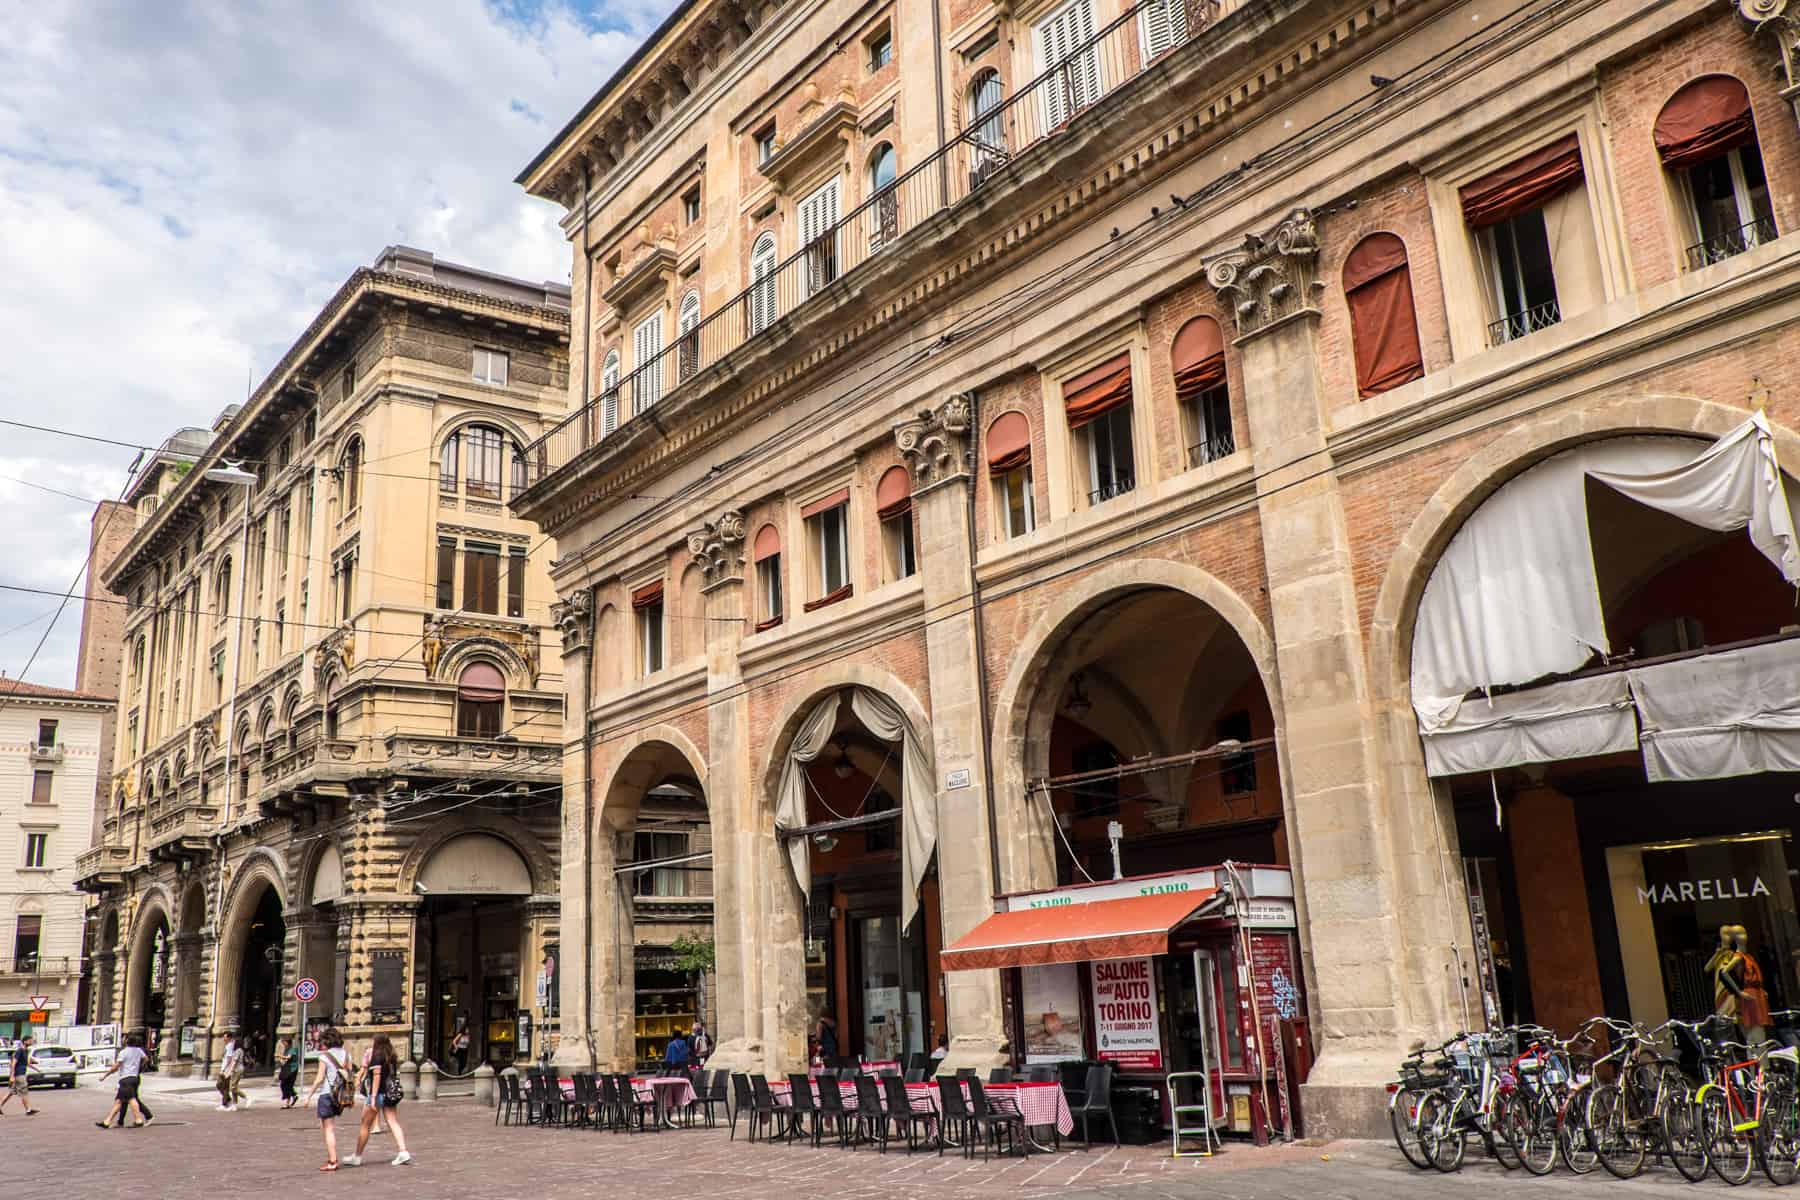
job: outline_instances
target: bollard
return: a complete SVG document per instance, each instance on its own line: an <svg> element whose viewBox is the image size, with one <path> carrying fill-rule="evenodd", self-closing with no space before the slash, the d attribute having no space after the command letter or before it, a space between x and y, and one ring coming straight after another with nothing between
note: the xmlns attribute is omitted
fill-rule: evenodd
<svg viewBox="0 0 1800 1200"><path fill-rule="evenodd" d="M437 1101L439 1067L429 1059L420 1064L418 1071L418 1101L422 1103Z"/></svg>
<svg viewBox="0 0 1800 1200"><path fill-rule="evenodd" d="M497 1085L493 1068L483 1061L472 1073L474 1089L474 1099L477 1104L486 1107L494 1107L497 1099Z"/></svg>
<svg viewBox="0 0 1800 1200"><path fill-rule="evenodd" d="M409 1059L401 1063L397 1070L403 1086L403 1099L410 1101L417 1100L419 1077L418 1067Z"/></svg>

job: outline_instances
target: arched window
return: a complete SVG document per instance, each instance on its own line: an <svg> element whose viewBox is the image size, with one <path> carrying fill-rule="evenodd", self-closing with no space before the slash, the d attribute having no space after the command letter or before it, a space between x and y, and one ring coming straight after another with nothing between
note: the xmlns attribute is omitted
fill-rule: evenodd
<svg viewBox="0 0 1800 1200"><path fill-rule="evenodd" d="M897 175L897 156L891 143L883 142L876 147L868 161L868 180L869 194L877 198L873 214L874 228L871 233L871 249L876 249L898 238L898 192L894 185Z"/></svg>
<svg viewBox="0 0 1800 1200"><path fill-rule="evenodd" d="M758 632L781 624L784 612L781 563L781 541L779 533L773 524L766 524L757 532L752 551L757 578L759 618L756 627Z"/></svg>
<svg viewBox="0 0 1800 1200"><path fill-rule="evenodd" d="M701 317L701 300L697 290L690 290L682 299L678 311L678 382L684 382L699 369L699 328Z"/></svg>
<svg viewBox="0 0 1800 1200"><path fill-rule="evenodd" d="M771 323L776 314L776 297L774 273L776 265L776 245L773 233L764 232L754 243L751 256L751 274L752 288L748 313L751 335L760 333Z"/></svg>
<svg viewBox="0 0 1800 1200"><path fill-rule="evenodd" d="M616 348L609 351L604 360L601 383L601 436L609 435L618 425L618 395L620 376L620 354Z"/></svg>
<svg viewBox="0 0 1800 1200"><path fill-rule="evenodd" d="M1741 81L1730 76L1712 75L1693 80L1676 92L1663 107L1655 123L1654 138L1660 157L1686 207L1687 269L1697 269L1774 239L1777 235L1766 177L1758 144L1749 94Z"/></svg>
<svg viewBox="0 0 1800 1200"><path fill-rule="evenodd" d="M457 734L462 737L491 738L499 735L505 692L505 680L500 670L488 661L470 663L459 675L457 693Z"/></svg>
<svg viewBox="0 0 1800 1200"><path fill-rule="evenodd" d="M891 143L883 142L877 146L870 156L868 168L870 193L875 193L892 185L897 175L897 156Z"/></svg>
<svg viewBox="0 0 1800 1200"><path fill-rule="evenodd" d="M230 558L222 558L215 574L214 605L214 624L224 622L230 614L232 598L231 587L232 564Z"/></svg>
<svg viewBox="0 0 1800 1200"><path fill-rule="evenodd" d="M984 147L997 148L1004 146L1003 133L998 112L1004 96L1003 87L998 72L990 68L979 72L972 81L967 95L967 120L972 139Z"/></svg>
<svg viewBox="0 0 1800 1200"><path fill-rule="evenodd" d="M1012 411L1001 415L989 425L985 440L987 461L994 494L997 525L1004 539L1021 536L1034 528L1034 517L1031 464L1031 437L1028 421L1022 413Z"/></svg>
<svg viewBox="0 0 1800 1200"><path fill-rule="evenodd" d="M896 465L887 469L879 479L877 487L877 513L881 529L887 578L891 580L907 578L916 573L917 567L912 511L911 478L906 466Z"/></svg>
<svg viewBox="0 0 1800 1200"><path fill-rule="evenodd" d="M476 499L497 500L501 497L502 468L510 447L512 489L515 495L524 489L526 482L525 462L521 447L500 428L484 425L470 425L452 434L444 442L440 459L439 484L441 493L452 495L457 493L460 484L465 495Z"/></svg>
<svg viewBox="0 0 1800 1200"><path fill-rule="evenodd" d="M1349 310L1359 398L1367 398L1419 378L1424 374L1407 255L1403 241L1393 233L1369 234L1350 252L1343 270L1343 283Z"/></svg>
<svg viewBox="0 0 1800 1200"><path fill-rule="evenodd" d="M352 438L341 456L339 463L339 492L342 499L341 513L345 516L359 507L360 472L362 461L362 444L360 438Z"/></svg>
<svg viewBox="0 0 1800 1200"><path fill-rule="evenodd" d="M1171 363L1188 452L1187 466L1197 466L1227 456L1235 451L1224 357L1222 331L1217 321L1205 315L1189 320L1178 332L1171 346Z"/></svg>

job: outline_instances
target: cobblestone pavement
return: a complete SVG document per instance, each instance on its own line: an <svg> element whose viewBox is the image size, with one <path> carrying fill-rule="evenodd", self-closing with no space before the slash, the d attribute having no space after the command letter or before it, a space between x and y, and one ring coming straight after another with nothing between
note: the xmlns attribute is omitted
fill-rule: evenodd
<svg viewBox="0 0 1800 1200"><path fill-rule="evenodd" d="M29 1119L11 1105L0 1122L9 1200L104 1200L115 1197L226 1195L300 1197L354 1195L356 1200L618 1195L714 1200L977 1200L993 1200L997 1189L1029 1199L1047 1195L1085 1200L1181 1200L1218 1195L1250 1200L1335 1200L1340 1197L1693 1196L1701 1194L1666 1170L1623 1184L1606 1176L1531 1178L1476 1160L1456 1176L1413 1171L1389 1144L1356 1142L1263 1149L1233 1143L1214 1159L1170 1160L1164 1147L1095 1148L1019 1159L965 1160L961 1156L758 1144L729 1139L725 1127L628 1136L601 1132L494 1127L491 1113L466 1100L404 1105L401 1112L417 1165L394 1169L392 1137L373 1138L368 1158L376 1165L321 1175L323 1148L316 1121L301 1109L281 1111L271 1088L252 1088L253 1107L237 1113L215 1112L216 1095L204 1081L154 1080L148 1094L158 1119L148 1129L101 1132L92 1125L110 1104L110 1087L33 1093L42 1115ZM340 1154L351 1152L356 1124L347 1118L339 1122ZM1724 1186L1709 1182L1701 1190L1724 1193Z"/></svg>

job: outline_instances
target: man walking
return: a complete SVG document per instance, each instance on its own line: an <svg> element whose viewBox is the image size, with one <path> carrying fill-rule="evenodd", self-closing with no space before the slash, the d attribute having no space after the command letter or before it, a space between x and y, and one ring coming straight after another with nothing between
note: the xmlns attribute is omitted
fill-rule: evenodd
<svg viewBox="0 0 1800 1200"><path fill-rule="evenodd" d="M106 1119L95 1123L101 1129L112 1128L115 1121L122 1127L131 1108L135 1106L138 1112L140 1125L149 1125L154 1119L154 1114L144 1104L139 1092L142 1070L148 1059L144 1046L145 1038L141 1032L133 1032L127 1036L125 1047L118 1054L113 1065L99 1077L102 1082L114 1073L120 1074L114 1103Z"/></svg>
<svg viewBox="0 0 1800 1200"><path fill-rule="evenodd" d="M10 1084L7 1094L0 1098L0 1114L4 1113L6 1105L16 1097L22 1101L27 1115L37 1115L38 1110L30 1105L28 1076L33 1038L28 1035L17 1040L10 1055Z"/></svg>
<svg viewBox="0 0 1800 1200"><path fill-rule="evenodd" d="M243 1068L243 1053L242 1044L235 1032L228 1032L216 1082L221 1099L218 1110L225 1112L236 1111L239 1103L248 1108L248 1101L239 1086Z"/></svg>

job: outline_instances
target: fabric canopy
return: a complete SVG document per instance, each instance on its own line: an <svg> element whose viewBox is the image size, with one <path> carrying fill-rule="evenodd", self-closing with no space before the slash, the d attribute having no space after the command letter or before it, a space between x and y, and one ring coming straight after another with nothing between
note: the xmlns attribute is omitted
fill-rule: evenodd
<svg viewBox="0 0 1800 1200"><path fill-rule="evenodd" d="M1730 777L1772 771L1800 771L1800 641L1788 640L1638 668L1628 672L1630 688L1643 724L1642 740L1647 779L1652 782Z"/></svg>
<svg viewBox="0 0 1800 1200"><path fill-rule="evenodd" d="M847 503L849 496L849 488L844 488L812 502L804 506L801 510L801 518L806 519Z"/></svg>
<svg viewBox="0 0 1800 1200"><path fill-rule="evenodd" d="M1189 320L1178 332L1172 345L1171 356L1178 404L1190 402L1205 392L1224 383L1226 378L1223 337L1219 323L1211 317L1201 316Z"/></svg>
<svg viewBox="0 0 1800 1200"><path fill-rule="evenodd" d="M1377 233L1362 240L1346 260L1343 276L1351 322L1359 398L1367 398L1424 376L1409 266L1403 242L1391 233Z"/></svg>
<svg viewBox="0 0 1800 1200"><path fill-rule="evenodd" d="M505 694L504 676L495 666L484 662L476 662L464 669L458 680L458 696L472 701L489 701L503 699Z"/></svg>
<svg viewBox="0 0 1800 1200"><path fill-rule="evenodd" d="M1109 360L1063 382L1063 391L1068 424L1071 429L1079 428L1112 410L1129 403L1132 395L1129 352L1122 352Z"/></svg>
<svg viewBox="0 0 1800 1200"><path fill-rule="evenodd" d="M1002 474L1029 463L1031 446L1029 422L1021 412L1012 411L1001 415L988 428L986 439L988 464L991 472Z"/></svg>
<svg viewBox="0 0 1800 1200"><path fill-rule="evenodd" d="M662 580L658 580L652 583L644 585L634 590L631 595L631 604L634 609L641 609L653 606L662 602L664 585Z"/></svg>
<svg viewBox="0 0 1800 1200"><path fill-rule="evenodd" d="M758 531L753 544L753 561L760 562L779 554L781 549L780 535L773 524L766 524Z"/></svg>
<svg viewBox="0 0 1800 1200"><path fill-rule="evenodd" d="M1583 178L1583 166L1577 136L1572 133L1462 187L1459 192L1465 223L1472 229L1493 225L1540 206L1580 183Z"/></svg>
<svg viewBox="0 0 1800 1200"><path fill-rule="evenodd" d="M877 483L877 510L879 519L886 520L908 513L911 507L910 476L905 466L895 465L885 471Z"/></svg>
<svg viewBox="0 0 1800 1200"><path fill-rule="evenodd" d="M1715 75L1696 80L1681 88L1664 106L1655 123L1654 140L1664 164L1673 170L1689 167L1721 155L1755 139L1750 98L1744 84L1731 76Z"/></svg>
<svg viewBox="0 0 1800 1200"><path fill-rule="evenodd" d="M944 971L1045 965L1166 954L1170 932L1214 896L1215 888L1197 888L1192 890L1017 910L993 915L941 953L940 962Z"/></svg>
<svg viewBox="0 0 1800 1200"><path fill-rule="evenodd" d="M1436 777L1591 756L1633 749L1638 745L1637 725L1625 674L1616 673L1565 681L1491 698L1466 699L1452 718L1437 729L1423 735L1427 774Z"/></svg>
<svg viewBox="0 0 1800 1200"><path fill-rule="evenodd" d="M815 760L830 740L840 704L839 696L834 693L825 697L804 720L794 738L782 766L777 793L776 825L782 829L799 829L808 824L808 785L803 766ZM788 840L786 847L791 869L803 895L810 896L810 849L805 838L795 837Z"/></svg>

